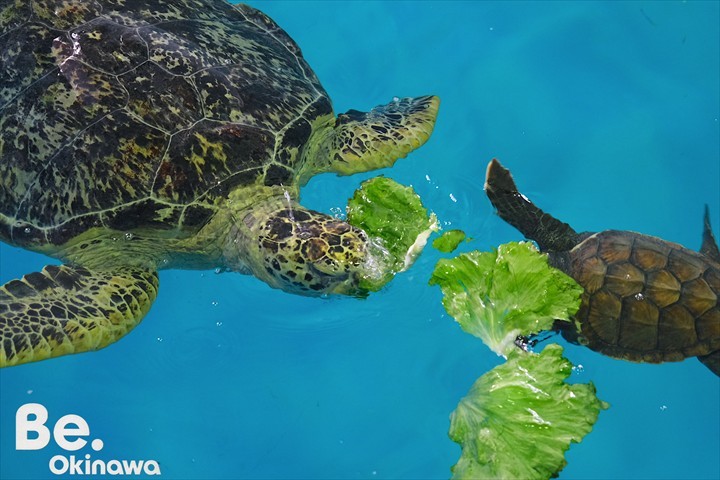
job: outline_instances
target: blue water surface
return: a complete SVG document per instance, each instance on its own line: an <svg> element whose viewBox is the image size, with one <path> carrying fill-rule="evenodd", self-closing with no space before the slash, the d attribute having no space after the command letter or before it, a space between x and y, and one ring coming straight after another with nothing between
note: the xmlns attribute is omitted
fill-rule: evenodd
<svg viewBox="0 0 720 480"><path fill-rule="evenodd" d="M542 207L580 230L627 229L655 235L694 249L700 246L703 206L708 203L716 234L720 233L720 11L718 2L344 2L252 1L294 37L332 98L337 112L371 108L397 97L438 94L443 102L434 135L425 146L381 173L413 186L446 228L463 228L473 240L461 250L486 249L522 236L496 217L482 190L486 162L496 156L511 169L524 192ZM501 361L477 339L465 334L443 310L439 289L426 285L435 263L443 255L428 248L414 267L367 300L302 298L273 290L253 278L230 273L162 271L160 296L143 323L119 343L96 353L70 356L0 371L0 479L53 479L47 460L63 451L54 445L37 452L15 451L15 411L23 403L36 402L48 407L51 422L68 413L80 414L90 425L91 437L104 440L103 451L80 450L94 459L155 459L167 479L447 478L461 451L447 436L450 413L479 376ZM572 381L594 381L600 397L611 404L582 443L571 447L560 479L720 479L720 380L694 358L675 364L645 365L610 359L581 347L567 346L566 354L580 369ZM361 180L377 172L342 178L327 174L315 177L302 192L304 205L327 212L344 206ZM43 268L49 259L0 244L0 282Z"/></svg>

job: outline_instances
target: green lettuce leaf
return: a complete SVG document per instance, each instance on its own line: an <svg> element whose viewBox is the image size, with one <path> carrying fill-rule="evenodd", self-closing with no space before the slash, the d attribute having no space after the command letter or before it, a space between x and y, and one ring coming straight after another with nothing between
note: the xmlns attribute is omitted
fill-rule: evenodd
<svg viewBox="0 0 720 480"><path fill-rule="evenodd" d="M502 245L494 252L470 252L451 259L439 260L429 284L440 286L444 295L443 304L446 310L460 325L463 330L482 339L484 343L496 353L505 356L514 348L514 341L520 335L526 336L550 329L555 319L569 320L579 307L582 288L571 278L560 271L549 266L545 255L539 253L531 243L511 243Z"/></svg>
<svg viewBox="0 0 720 480"><path fill-rule="evenodd" d="M411 187L404 186L386 177L375 177L362 183L348 203L347 214L348 223L365 231L371 239L371 247L383 251L375 257L384 259L378 275L369 275L362 281L360 286L370 291L380 290L394 275L407 269L415 260L426 244L431 232L437 230L437 221L434 214L429 215L418 196Z"/></svg>
<svg viewBox="0 0 720 480"><path fill-rule="evenodd" d="M609 406L596 398L593 383L569 385L563 381L570 375L572 364L562 356L562 347L551 343L539 354L516 349L509 354L508 361L485 374L477 380L466 397L462 399L451 416L450 438L462 446L462 456L452 469L454 478L481 479L547 479L557 474L566 464L564 453L572 442L579 442L592 428L598 417L599 411Z"/></svg>
<svg viewBox="0 0 720 480"><path fill-rule="evenodd" d="M445 232L433 241L432 246L436 249L444 253L449 253L454 251L458 247L460 243L466 239L466 234L461 230L453 229Z"/></svg>

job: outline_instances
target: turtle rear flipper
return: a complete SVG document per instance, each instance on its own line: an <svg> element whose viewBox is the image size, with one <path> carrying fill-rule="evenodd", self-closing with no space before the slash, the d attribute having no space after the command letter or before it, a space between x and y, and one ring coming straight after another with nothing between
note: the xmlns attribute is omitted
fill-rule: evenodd
<svg viewBox="0 0 720 480"><path fill-rule="evenodd" d="M18 280L13 280L0 287L0 368L73 353L78 353L100 349L119 339L136 326L148 311L157 294L158 286L157 272L131 268L114 271L92 271L85 268L66 265L56 266L47 266L40 272L31 273Z"/></svg>
<svg viewBox="0 0 720 480"><path fill-rule="evenodd" d="M705 204L703 236L703 241L700 249L700 253L704 254L713 260L720 263L720 251L717 242L711 229L709 211L709 207Z"/></svg>
<svg viewBox="0 0 720 480"><path fill-rule="evenodd" d="M720 262L720 251L717 242L711 229L709 211L709 207L705 205L704 217L703 240L700 252L716 262ZM698 359L712 371L717 375L720 376L720 350L717 350L707 355L697 357Z"/></svg>
<svg viewBox="0 0 720 480"><path fill-rule="evenodd" d="M698 355L698 359L714 373L718 376L720 376L720 350L717 350L707 355L699 356Z"/></svg>
<svg viewBox="0 0 720 480"><path fill-rule="evenodd" d="M396 160L403 157L426 142L432 133L437 115L439 104L439 98L435 96L422 97L397 99L385 105L378 106L367 112L351 110L337 116L334 127L323 130L323 136L311 142L311 146L306 153L305 174L301 174L302 179L321 171L329 171L343 176L392 166Z"/></svg>
<svg viewBox="0 0 720 480"><path fill-rule="evenodd" d="M493 159L488 165L486 173L486 180L484 188L489 199L502 219L515 227L527 238L536 241L541 251L563 252L571 249L580 241L580 236L567 224L544 212L518 191L517 187L508 169L504 168L497 159Z"/></svg>

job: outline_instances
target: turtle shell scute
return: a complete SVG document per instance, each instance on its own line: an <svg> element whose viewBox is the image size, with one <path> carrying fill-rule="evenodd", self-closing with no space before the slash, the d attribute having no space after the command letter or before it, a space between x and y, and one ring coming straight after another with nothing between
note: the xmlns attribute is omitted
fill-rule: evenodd
<svg viewBox="0 0 720 480"><path fill-rule="evenodd" d="M646 277L645 294L649 300L661 308L666 307L678 301L681 293L681 284L673 275L666 270L658 270L647 273Z"/></svg>
<svg viewBox="0 0 720 480"><path fill-rule="evenodd" d="M15 97L56 66L53 50L53 41L63 32L51 29L44 25L32 23L23 28L8 31L0 37L0 44L4 44L2 62L2 69L0 69L0 107L8 103Z"/></svg>
<svg viewBox="0 0 720 480"><path fill-rule="evenodd" d="M188 128L203 118L202 103L192 78L173 75L151 62L147 62L120 77L129 95L127 110L141 120L165 132L174 133L182 129Z"/></svg>
<svg viewBox="0 0 720 480"><path fill-rule="evenodd" d="M273 155L274 137L266 131L239 125L211 122L206 120L196 124L190 129L179 132L173 136L164 159L157 170L157 178L153 187L153 195L162 200L175 203L185 204L189 203L235 175L250 171L258 173Z"/></svg>
<svg viewBox="0 0 720 480"><path fill-rule="evenodd" d="M72 56L94 68L115 75L129 71L148 60L148 45L135 29L117 23L104 18L99 18L69 32L64 40L70 45Z"/></svg>
<svg viewBox="0 0 720 480"><path fill-rule="evenodd" d="M618 340L619 331L618 324L618 320L622 307L621 300L611 293L607 291L600 291L593 295L584 294L582 300L580 309L577 314L578 318L582 318L584 322L582 325L581 333L585 336L589 335L603 344L608 345L615 345Z"/></svg>
<svg viewBox="0 0 720 480"><path fill-rule="evenodd" d="M676 303L660 310L660 315L658 337L658 348L664 351L681 351L689 346L698 344L698 336L696 331L694 317L685 307L680 304Z"/></svg>
<svg viewBox="0 0 720 480"><path fill-rule="evenodd" d="M0 56L3 60L0 78L0 237L20 246L63 243L91 228L155 231L191 235L209 219L231 190L250 185L294 185L302 149L321 117L333 115L330 100L293 41L271 20L253 8L206 0L36 0L32 2L14 1L0 10Z"/></svg>
<svg viewBox="0 0 720 480"><path fill-rule="evenodd" d="M39 21L52 27L59 30L68 30L84 24L101 15L103 10L101 2L94 0L59 0L55 1L41 0L36 0L32 2L33 14Z"/></svg>
<svg viewBox="0 0 720 480"><path fill-rule="evenodd" d="M142 123L136 122L126 112L118 111L95 123L78 135L73 142L59 150L51 163L38 174L34 185L29 190L18 212L20 216L37 224L43 224L53 218L70 219L79 215L86 215L120 206L148 196L155 174L152 159L156 158L165 150L169 136Z"/></svg>
<svg viewBox="0 0 720 480"><path fill-rule="evenodd" d="M25 0L12 0L0 6L0 33L0 39L4 39L5 35L13 31L23 24L28 22L32 14L32 9L30 4Z"/></svg>
<svg viewBox="0 0 720 480"><path fill-rule="evenodd" d="M688 356L703 355L720 348L720 305L718 299L720 283L720 265L704 256L676 244L653 237L632 232L604 231L589 237L570 252L571 274L585 289L580 310L576 315L580 330L591 348L616 357L652 362L679 360Z"/></svg>

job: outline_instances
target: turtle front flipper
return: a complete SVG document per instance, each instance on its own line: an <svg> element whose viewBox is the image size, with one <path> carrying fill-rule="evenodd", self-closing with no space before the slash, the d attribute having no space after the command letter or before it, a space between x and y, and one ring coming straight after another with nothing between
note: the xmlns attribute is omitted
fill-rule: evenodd
<svg viewBox="0 0 720 480"><path fill-rule="evenodd" d="M536 241L541 251L562 252L570 250L578 243L580 236L567 224L544 212L530 201L527 197L520 193L508 169L504 168L497 159L493 159L488 165L486 173L486 180L484 188L489 199L501 218L516 228L527 238Z"/></svg>
<svg viewBox="0 0 720 480"><path fill-rule="evenodd" d="M31 273L18 280L13 280L0 287L0 367L11 366L68 354L97 350L118 340L138 324L148 311L157 294L158 286L157 272L130 268L114 271L92 271L82 267L65 265L57 266L47 266L40 272Z"/></svg>
<svg viewBox="0 0 720 480"><path fill-rule="evenodd" d="M422 97L397 99L385 105L378 106L367 112L351 110L337 116L334 127L323 130L318 138L312 139L306 153L305 169L308 175L301 174L302 179L321 171L329 171L343 176L392 166L396 160L403 157L426 142L432 133L437 115L439 104L439 98L435 96Z"/></svg>

